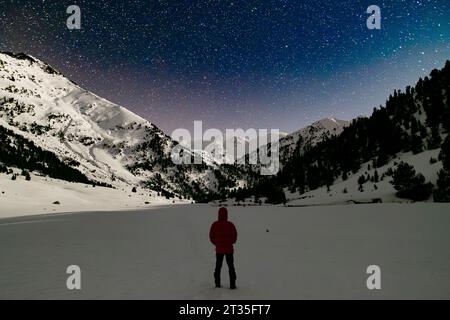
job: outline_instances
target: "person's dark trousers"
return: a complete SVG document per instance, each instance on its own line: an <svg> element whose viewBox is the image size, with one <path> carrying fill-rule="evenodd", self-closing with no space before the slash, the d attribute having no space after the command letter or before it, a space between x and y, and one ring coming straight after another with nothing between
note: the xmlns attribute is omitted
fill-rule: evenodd
<svg viewBox="0 0 450 320"><path fill-rule="evenodd" d="M221 270L224 256L225 256L229 271L230 283L230 287L235 289L236 285L236 274L234 264L234 260L233 253L229 254L224 254L216 253L216 266L214 274L215 281L216 287L220 287L221 285Z"/></svg>

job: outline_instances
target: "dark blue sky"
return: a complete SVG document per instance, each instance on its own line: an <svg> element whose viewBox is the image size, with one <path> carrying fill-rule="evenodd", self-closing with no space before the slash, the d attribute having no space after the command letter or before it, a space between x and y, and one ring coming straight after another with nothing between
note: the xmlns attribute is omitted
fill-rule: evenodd
<svg viewBox="0 0 450 320"><path fill-rule="evenodd" d="M204 127L227 128L277 128L283 131L293 131L323 117L351 118L370 112L381 104L394 89L402 89L427 74L434 68L441 68L450 56L450 0L334 1L270 0L136 1L75 1L55 0L17 1L0 1L0 50L29 53L53 65L82 86L145 117L169 133L176 128L192 128L194 120L204 120ZM82 30L67 30L66 25L66 8L73 3L81 7ZM368 30L366 8L374 3L382 9L382 30Z"/></svg>

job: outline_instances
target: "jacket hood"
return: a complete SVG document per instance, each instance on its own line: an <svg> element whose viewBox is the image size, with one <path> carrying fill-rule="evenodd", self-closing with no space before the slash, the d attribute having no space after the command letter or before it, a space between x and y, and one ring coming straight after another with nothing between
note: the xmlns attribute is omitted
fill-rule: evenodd
<svg viewBox="0 0 450 320"><path fill-rule="evenodd" d="M227 221L228 219L228 212L226 208L223 207L219 209L218 216L218 220L221 221Z"/></svg>

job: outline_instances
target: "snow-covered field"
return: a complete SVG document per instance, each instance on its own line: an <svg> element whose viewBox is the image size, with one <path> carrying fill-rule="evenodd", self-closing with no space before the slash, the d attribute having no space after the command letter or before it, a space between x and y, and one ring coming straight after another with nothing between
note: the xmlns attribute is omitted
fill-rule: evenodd
<svg viewBox="0 0 450 320"><path fill-rule="evenodd" d="M86 298L201 299L262 299L359 298L368 299L391 298L450 298L450 232L450 204L419 203L415 204L381 204L290 208L263 206L259 207L229 207L230 219L235 222L239 234L235 257L238 279L238 289L233 291L226 288L228 281L225 265L222 274L225 288L213 289L214 251L208 239L209 226L216 218L217 208L206 205L181 205L123 212L92 212L25 217L0 220L0 298L53 298L76 299ZM66 267L77 264L81 269L82 291L70 291L66 289ZM381 290L368 290L366 286L366 267L378 264L381 268Z"/></svg>
<svg viewBox="0 0 450 320"><path fill-rule="evenodd" d="M169 200L162 197L158 197L156 192L151 192L148 190L137 188L137 192L133 193L131 187L113 189L102 187L94 187L89 185L77 183L72 183L65 181L37 176L31 173L31 181L26 181L23 176L18 176L16 181L11 180L12 175L0 174L0 218L13 217L48 213L69 212L92 211L103 211L124 210L142 208L147 208L156 205L161 205L172 204L173 200ZM175 200L176 203L185 202L180 200ZM60 204L53 204L58 201ZM15 171L20 174L20 171Z"/></svg>

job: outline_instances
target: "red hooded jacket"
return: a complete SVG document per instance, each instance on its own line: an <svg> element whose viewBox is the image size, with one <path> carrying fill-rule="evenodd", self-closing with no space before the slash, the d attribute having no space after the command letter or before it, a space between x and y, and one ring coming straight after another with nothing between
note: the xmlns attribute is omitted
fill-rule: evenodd
<svg viewBox="0 0 450 320"><path fill-rule="evenodd" d="M235 226L232 222L228 221L228 213L226 208L220 208L218 214L218 221L216 221L212 224L209 235L211 243L213 243L216 247L216 252L222 254L229 254L234 252L233 244L235 244L237 240L237 232Z"/></svg>

